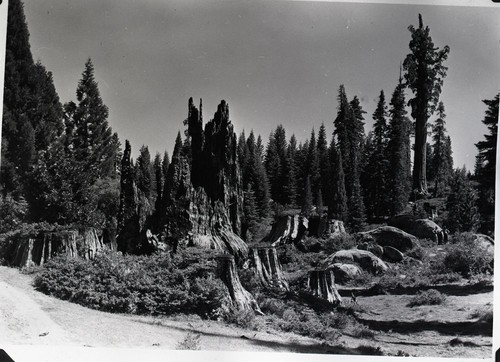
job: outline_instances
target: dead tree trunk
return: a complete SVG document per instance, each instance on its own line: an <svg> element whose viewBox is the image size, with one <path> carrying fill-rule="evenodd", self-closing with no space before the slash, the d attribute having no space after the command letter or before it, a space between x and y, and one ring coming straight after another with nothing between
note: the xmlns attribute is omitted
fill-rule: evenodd
<svg viewBox="0 0 500 362"><path fill-rule="evenodd" d="M283 275L282 268L277 256L276 247L271 247L262 246L253 248L250 251L251 264L262 286L266 288L275 288L288 291L289 287L288 283Z"/></svg>
<svg viewBox="0 0 500 362"><path fill-rule="evenodd" d="M334 280L335 282L333 271L329 269L325 270L310 270L308 278L308 288L311 293L312 294L317 297L328 301L333 304L337 304L341 302L341 297L337 290Z"/></svg>
<svg viewBox="0 0 500 362"><path fill-rule="evenodd" d="M252 310L262 315L262 313L254 297L246 290L242 286L237 273L235 261L233 255L220 255L217 259L217 274L227 287L233 304L238 310Z"/></svg>

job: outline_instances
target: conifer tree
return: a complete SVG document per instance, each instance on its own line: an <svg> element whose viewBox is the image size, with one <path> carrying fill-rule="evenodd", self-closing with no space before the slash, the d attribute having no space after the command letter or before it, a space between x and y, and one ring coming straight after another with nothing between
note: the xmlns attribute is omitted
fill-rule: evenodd
<svg viewBox="0 0 500 362"><path fill-rule="evenodd" d="M249 157L248 182L254 194L256 203L257 211L260 218L266 218L269 214L269 197L270 197L268 180L265 168L263 163L259 144L255 141L255 137L252 130L247 140L247 144L249 152ZM259 135L258 139L260 139Z"/></svg>
<svg viewBox="0 0 500 362"><path fill-rule="evenodd" d="M447 227L451 232L455 232L459 231L464 232L468 231L472 232L476 232L479 225L479 211L477 205L478 197L477 192L473 187L471 182L467 176L467 171L464 166L462 169L457 169L455 171L450 184L450 193L448 197L446 206L448 211Z"/></svg>
<svg viewBox="0 0 500 362"><path fill-rule="evenodd" d="M303 199L301 213L305 216L307 217L311 215L313 208L313 197L311 187L310 177L309 174L306 178L306 181L304 189L304 197Z"/></svg>
<svg viewBox="0 0 500 362"><path fill-rule="evenodd" d="M421 14L419 14L419 27L415 28L412 24L408 28L411 33L412 39L409 44L410 52L405 59L403 65L405 71L405 79L407 84L416 96L408 102L412 109L411 115L415 120L415 146L413 172L413 189L418 195L427 196L426 162L427 122L437 106L447 68L441 64L447 59L450 47L446 46L441 50L435 46L430 35L430 30L428 26L424 27Z"/></svg>
<svg viewBox="0 0 500 362"><path fill-rule="evenodd" d="M481 231L489 234L493 234L495 223L495 185L496 159L499 109L499 101L500 93L490 100L482 100L487 107L484 118L482 121L487 127L489 133L484 136L484 140L480 141L476 145L478 152L476 164L475 177L479 184L479 199L480 211L482 218Z"/></svg>
<svg viewBox="0 0 500 362"><path fill-rule="evenodd" d="M406 117L405 103L404 86L400 75L399 83L392 94L390 103L391 107L390 111L389 136L387 151L389 162L389 168L387 184L390 191L388 195L390 204L389 207L391 215L396 215L402 211L409 201L411 189L411 167L410 154L411 150L410 145L411 121Z"/></svg>
<svg viewBox="0 0 500 362"><path fill-rule="evenodd" d="M151 166L151 159L148 147L143 145L140 150L140 153L136 161L136 166L135 164L136 172L135 170L136 175L135 176L137 188L148 198L151 196L152 181Z"/></svg>
<svg viewBox="0 0 500 362"><path fill-rule="evenodd" d="M320 187L320 179L319 160L317 146L316 138L314 128L313 128L311 132L311 136L308 147L305 167L306 169L306 178L308 175L310 179L312 195L317 195L317 192ZM318 201L314 200L316 202Z"/></svg>
<svg viewBox="0 0 500 362"><path fill-rule="evenodd" d="M319 186L321 190L322 196L327 196L328 192L328 188L329 166L330 161L329 158L328 145L326 137L326 131L324 123L322 123L319 130L318 137L317 145L318 161L319 172L320 178Z"/></svg>
<svg viewBox="0 0 500 362"><path fill-rule="evenodd" d="M297 201L297 166L296 162L297 146L295 135L292 135L288 145L285 163L284 172L284 203L288 205L295 205Z"/></svg>
<svg viewBox="0 0 500 362"><path fill-rule="evenodd" d="M170 163L169 156L167 151L165 151L162 160L161 166L162 178L164 182L166 179L167 174L169 165Z"/></svg>
<svg viewBox="0 0 500 362"><path fill-rule="evenodd" d="M281 182L281 166L276 143L276 139L273 131L269 137L268 145L266 149L265 164L264 162L266 173L268 178L270 189L270 194L273 201L278 202L279 196L281 189L280 180Z"/></svg>
<svg viewBox="0 0 500 362"><path fill-rule="evenodd" d="M71 110L68 121L73 125L74 129L71 139L73 154L75 161L83 164L91 183L98 178L113 176L116 170L115 165L116 154L119 150L119 145L114 142L117 138L113 136L113 132L107 121L109 112L107 106L103 103L94 74L94 67L90 58L88 59L76 92L77 98L77 105L71 102L64 107Z"/></svg>
<svg viewBox="0 0 500 362"><path fill-rule="evenodd" d="M446 116L443 102L439 102L437 111L438 113L438 119L436 120L432 129L432 138L433 142L432 149L432 158L430 164L431 164L432 174L434 181L434 197L444 196L448 187L450 179L453 174L453 166L451 154L451 139L446 136L445 119Z"/></svg>
<svg viewBox="0 0 500 362"><path fill-rule="evenodd" d="M331 167L330 168L331 192L328 199L328 218L337 219L346 222L348 217L347 196L345 186L345 175L343 169L343 162L341 153L337 151L334 138L331 140L329 152Z"/></svg>
<svg viewBox="0 0 500 362"><path fill-rule="evenodd" d="M368 146L371 150L367 156L368 160L364 174L364 178L366 179L365 196L367 212L370 217L380 217L389 214L389 207L388 196L390 192L388 186L389 161L387 152L388 140L388 131L386 118L387 116L387 108L385 102L385 96L383 91L381 91L376 109L373 115L374 122L373 138Z"/></svg>
<svg viewBox="0 0 500 362"><path fill-rule="evenodd" d="M362 230L365 225L366 218L365 213L365 207L363 201L363 197L360 184L359 177L357 173L357 168L354 168L354 172L353 177L354 183L352 186L352 192L351 196L348 200L348 225L351 230L356 232ZM355 159L355 165L357 162Z"/></svg>
<svg viewBox="0 0 500 362"><path fill-rule="evenodd" d="M131 159L131 146L128 140L126 140L121 166L120 178L121 176L120 185L120 203L118 217L118 234L126 226L127 222L133 218L136 212L135 190L134 183L134 170Z"/></svg>

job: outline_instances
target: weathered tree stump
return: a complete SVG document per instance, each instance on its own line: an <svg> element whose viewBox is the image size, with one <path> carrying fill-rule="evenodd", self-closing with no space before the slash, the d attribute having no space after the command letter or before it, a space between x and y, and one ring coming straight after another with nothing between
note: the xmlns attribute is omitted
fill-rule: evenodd
<svg viewBox="0 0 500 362"><path fill-rule="evenodd" d="M335 280L333 271L329 269L321 269L317 270L310 270L308 278L308 289L310 293L319 298L326 300L332 304L336 304L341 303L342 299L336 288L335 284Z"/></svg>
<svg viewBox="0 0 500 362"><path fill-rule="evenodd" d="M288 215L281 217L274 223L271 232L261 241L264 243L269 243L273 246L292 243L296 245L300 243L309 227L309 223L307 218L297 215L292 216Z"/></svg>
<svg viewBox="0 0 500 362"><path fill-rule="evenodd" d="M250 249L250 253L249 253L251 264L262 286L268 288L275 288L288 291L289 287L288 283L283 275L282 268L277 256L276 248L271 246L258 246Z"/></svg>
<svg viewBox="0 0 500 362"><path fill-rule="evenodd" d="M234 258L232 255L221 255L217 257L217 276L221 279L228 289L232 304L239 310L252 310L262 315L262 313L254 297L248 291L244 289L240 281L236 270L236 266Z"/></svg>

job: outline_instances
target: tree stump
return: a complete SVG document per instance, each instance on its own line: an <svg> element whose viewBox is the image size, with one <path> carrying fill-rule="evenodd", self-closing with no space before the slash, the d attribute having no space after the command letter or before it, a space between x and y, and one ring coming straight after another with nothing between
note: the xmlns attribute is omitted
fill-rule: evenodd
<svg viewBox="0 0 500 362"><path fill-rule="evenodd" d="M276 247L260 246L251 249L249 253L251 264L262 286L268 288L275 288L288 291L289 287L288 283L283 275L282 268L277 256Z"/></svg>
<svg viewBox="0 0 500 362"><path fill-rule="evenodd" d="M333 271L330 269L320 269L318 270L310 270L308 278L308 290L315 296L322 299L326 300L332 304L336 304L341 303L342 299L335 285L335 280Z"/></svg>
<svg viewBox="0 0 500 362"><path fill-rule="evenodd" d="M262 313L254 297L246 290L242 286L237 273L235 261L233 256L224 254L217 257L217 276L221 279L228 289L232 304L239 310L252 310L262 315Z"/></svg>

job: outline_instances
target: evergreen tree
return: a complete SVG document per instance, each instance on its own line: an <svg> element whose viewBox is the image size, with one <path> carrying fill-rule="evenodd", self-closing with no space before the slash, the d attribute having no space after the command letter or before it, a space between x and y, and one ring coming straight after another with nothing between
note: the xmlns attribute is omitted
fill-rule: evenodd
<svg viewBox="0 0 500 362"><path fill-rule="evenodd" d="M161 165L161 169L162 177L163 181L165 182L168 170L169 165L170 163L169 156L167 151L165 151L163 157Z"/></svg>
<svg viewBox="0 0 500 362"><path fill-rule="evenodd" d="M388 185L389 161L387 151L388 143L387 110L385 102L385 96L383 91L381 91L376 109L373 115L374 122L373 140L368 147L372 148L367 156L368 160L364 174L367 181L365 188L364 187L367 212L369 216L374 217L386 216L389 212L389 207L388 196L390 193Z"/></svg>
<svg viewBox="0 0 500 362"><path fill-rule="evenodd" d="M404 209L409 200L411 189L411 167L410 154L411 150L410 143L411 121L406 117L404 87L401 76L399 82L392 95L390 105L389 139L387 149L387 153L389 161L389 168L387 184L390 191L388 195L390 204L389 207L391 215L396 215Z"/></svg>
<svg viewBox="0 0 500 362"><path fill-rule="evenodd" d="M486 135L484 140L475 144L479 152L476 159L476 164L475 177L479 184L479 199L480 211L482 218L481 231L489 234L493 234L495 222L495 183L496 162L497 140L498 127L499 101L500 93L490 100L482 100L488 108L485 113L485 117L482 121L488 128L489 133Z"/></svg>
<svg viewBox="0 0 500 362"><path fill-rule="evenodd" d="M317 195L317 192L321 185L320 184L319 160L316 139L314 127L311 132L311 137L308 146L306 162L305 166L306 170L306 176L310 177L310 179L312 195ZM318 200L313 200L316 202Z"/></svg>
<svg viewBox="0 0 500 362"><path fill-rule="evenodd" d="M138 189L148 198L151 196L152 181L151 166L151 159L148 147L143 145L140 150L140 153L136 161L135 169L136 168L135 174L136 184Z"/></svg>
<svg viewBox="0 0 500 362"><path fill-rule="evenodd" d="M296 162L297 146L295 135L292 135L289 142L285 161L284 172L283 179L284 177L284 186L283 190L284 196L284 204L291 205L295 205L297 201L297 166Z"/></svg>
<svg viewBox="0 0 500 362"><path fill-rule="evenodd" d="M453 166L451 154L451 139L446 136L445 119L446 116L443 102L439 102L438 109L438 117L432 129L432 137L433 141L432 150L432 157L431 162L432 176L434 180L434 197L444 196L447 190L450 179L453 174Z"/></svg>
<svg viewBox="0 0 500 362"><path fill-rule="evenodd" d="M329 187L328 182L330 162L329 157L328 145L326 137L326 130L323 122L319 130L317 145L318 163L320 180L319 183L322 195L323 196L327 196Z"/></svg>
<svg viewBox="0 0 500 362"><path fill-rule="evenodd" d="M354 168L354 172L353 177L354 183L352 186L352 192L351 196L348 200L348 225L351 230L356 232L362 230L365 225L366 218L365 214L365 210L359 177L357 173L357 168ZM357 162L355 159L355 165Z"/></svg>
<svg viewBox="0 0 500 362"><path fill-rule="evenodd" d="M266 171L262 159L260 148L258 144L255 140L255 136L252 130L247 140L247 144L249 152L248 183L254 193L257 211L260 218L266 218L269 214L269 186ZM260 139L259 135L258 139Z"/></svg>
<svg viewBox="0 0 500 362"><path fill-rule="evenodd" d="M164 183L162 165L162 159L161 154L157 152L154 159L153 163L153 167L152 176L154 176L153 188L152 197L155 201L155 208L156 214L155 212L156 218L154 227L157 228L159 227L159 221L158 217L160 213L162 194Z"/></svg>
<svg viewBox="0 0 500 362"><path fill-rule="evenodd" d="M408 85L416 97L409 101L412 111L411 115L415 120L415 144L413 178L413 188L416 193L424 196L427 195L426 162L427 124L428 119L435 109L437 105L447 68L441 64L447 59L450 47L446 46L440 50L435 46L429 34L430 30L428 26L424 27L421 14L419 14L419 27L409 26L412 38L409 44L411 52L407 56L403 64L405 71L405 78Z"/></svg>
<svg viewBox="0 0 500 362"><path fill-rule="evenodd" d="M447 227L451 232L455 232L459 231L463 232L467 231L476 232L479 225L479 213L477 205L478 197L477 192L473 187L471 182L467 176L467 172L464 166L462 169L457 169L455 171L450 184L450 193L447 199L447 204L446 204L448 212Z"/></svg>
<svg viewBox="0 0 500 362"><path fill-rule="evenodd" d="M343 162L341 153L337 151L334 138L332 140L329 151L331 164L329 177L330 181L331 189L327 203L328 203L328 217L346 222L348 217L347 196L345 186L345 175L343 169Z"/></svg>
<svg viewBox="0 0 500 362"><path fill-rule="evenodd" d="M310 177L309 174L306 178L306 181L304 189L304 197L303 199L301 213L305 216L307 217L311 215L313 208L313 197L311 187Z"/></svg>
<svg viewBox="0 0 500 362"><path fill-rule="evenodd" d="M128 222L135 216L136 210L134 175L134 167L131 160L131 146L128 140L126 140L125 147L121 164L120 181L120 203L118 215L118 226L117 233L119 234L121 230L125 228Z"/></svg>
<svg viewBox="0 0 500 362"><path fill-rule="evenodd" d="M107 107L103 102L101 98L97 83L94 76L94 67L90 58L88 59L76 92L78 104L69 104L64 107L72 112L69 113L71 123L74 130L71 135L72 152L76 162L82 163L85 172L89 174L92 180L99 178L116 175L115 161L117 152L119 152L119 145L114 142L118 137L113 137L113 132L107 121L109 112Z"/></svg>

